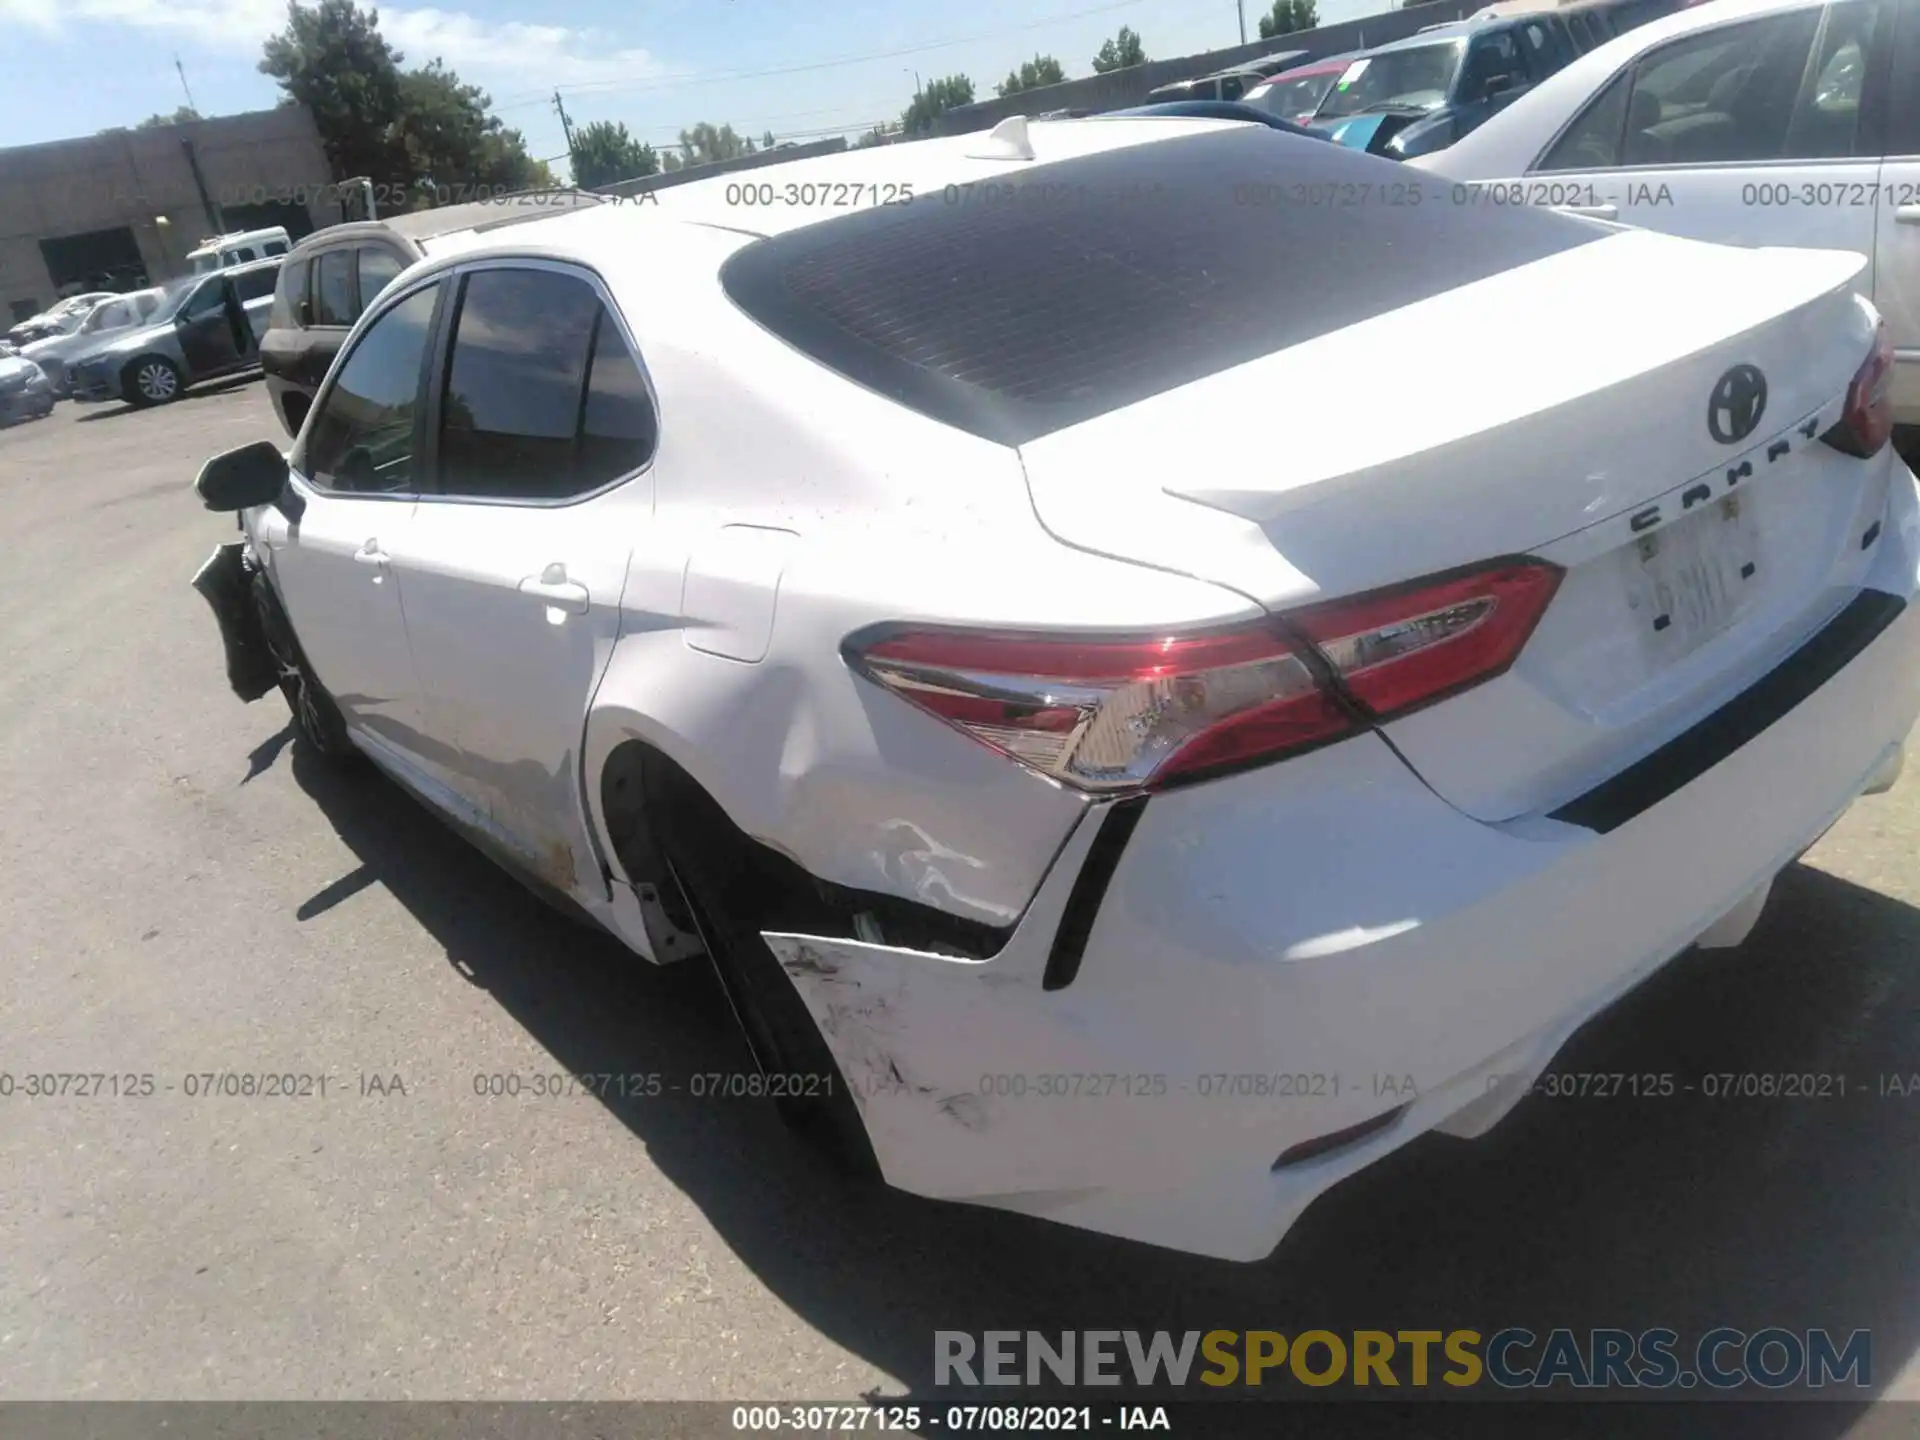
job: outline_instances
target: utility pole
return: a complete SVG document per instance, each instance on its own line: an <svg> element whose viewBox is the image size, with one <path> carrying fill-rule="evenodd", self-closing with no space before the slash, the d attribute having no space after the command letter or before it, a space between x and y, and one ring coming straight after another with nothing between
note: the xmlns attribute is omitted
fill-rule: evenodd
<svg viewBox="0 0 1920 1440"><path fill-rule="evenodd" d="M197 114L197 109L185 76L183 66L177 51L174 56L176 70L183 87L189 108Z"/></svg>
<svg viewBox="0 0 1920 1440"><path fill-rule="evenodd" d="M1247 42L1247 37L1244 8L1244 0L1236 0L1238 17L1240 45L1244 46Z"/></svg>
<svg viewBox="0 0 1920 1440"><path fill-rule="evenodd" d="M553 99L554 107L558 115L567 140L569 167L573 181L577 186L579 178L574 158L575 146L570 120L565 110L560 91L556 88Z"/></svg>

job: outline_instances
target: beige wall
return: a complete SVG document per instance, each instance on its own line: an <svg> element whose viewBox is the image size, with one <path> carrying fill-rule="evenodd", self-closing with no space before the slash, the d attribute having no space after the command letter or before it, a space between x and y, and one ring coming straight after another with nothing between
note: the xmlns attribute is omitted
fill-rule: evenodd
<svg viewBox="0 0 1920 1440"><path fill-rule="evenodd" d="M16 299L51 303L55 292L39 244L39 240L130 226L151 279L156 282L185 272L184 256L215 228L200 197L181 141L191 141L209 195L217 206L289 198L304 202L315 226L337 222L341 215L330 191L331 171L310 115L304 107L287 107L146 130L117 130L86 138L0 150L0 322Z"/></svg>

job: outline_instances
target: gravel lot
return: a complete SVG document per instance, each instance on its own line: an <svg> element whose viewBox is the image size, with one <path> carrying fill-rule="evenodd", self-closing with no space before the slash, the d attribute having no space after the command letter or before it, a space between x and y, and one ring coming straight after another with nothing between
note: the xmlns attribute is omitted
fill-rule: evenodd
<svg viewBox="0 0 1920 1440"><path fill-rule="evenodd" d="M934 1329L1674 1326L1871 1328L1876 1379L1920 1397L1902 1369L1920 1346L1920 1096L1879 1095L1880 1076L1920 1074L1920 779L1863 803L1783 880L1744 950L1688 955L1579 1035L1563 1071L1844 1074L1843 1100L1533 1099L1485 1142L1422 1141L1320 1203L1272 1260L1246 1268L1170 1254L1007 1216L842 1186L794 1148L764 1104L741 1100L480 1097L476 1073L733 1071L745 1062L705 971L657 972L540 906L381 778L335 779L292 745L278 697L241 707L225 690L212 621L187 579L232 522L200 511L186 488L207 453L277 432L260 385L249 380L150 413L63 404L52 418L0 433L0 936L0 1071L152 1074L150 1097L0 1099L0 1398L849 1398L930 1384ZM188 1097L186 1076L223 1070L327 1075L326 1098ZM1804 1434L1841 1435L1860 1417L1838 1407L1794 1406Z"/></svg>

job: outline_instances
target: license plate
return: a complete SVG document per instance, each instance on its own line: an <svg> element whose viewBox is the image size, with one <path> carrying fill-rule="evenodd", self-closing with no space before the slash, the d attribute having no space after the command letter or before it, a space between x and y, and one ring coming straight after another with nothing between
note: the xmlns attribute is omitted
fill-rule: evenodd
<svg viewBox="0 0 1920 1440"><path fill-rule="evenodd" d="M1747 497L1730 494L1704 510L1634 541L1627 557L1629 605L1644 648L1663 662L1678 659L1728 627L1763 589L1756 530Z"/></svg>

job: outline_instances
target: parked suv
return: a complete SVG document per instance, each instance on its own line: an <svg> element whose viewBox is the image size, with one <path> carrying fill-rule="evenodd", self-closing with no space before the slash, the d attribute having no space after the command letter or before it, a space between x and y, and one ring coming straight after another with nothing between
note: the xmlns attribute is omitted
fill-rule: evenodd
<svg viewBox="0 0 1920 1440"><path fill-rule="evenodd" d="M1572 28L1555 14L1538 14L1439 25L1357 57L1334 83L1312 121L1342 145L1397 159L1449 146L1583 52Z"/></svg>
<svg viewBox="0 0 1920 1440"><path fill-rule="evenodd" d="M275 412L289 435L297 433L319 386L355 321L370 302L408 266L458 237L603 201L604 197L587 191L534 192L330 227L307 237L286 257L261 347L261 364Z"/></svg>
<svg viewBox="0 0 1920 1440"><path fill-rule="evenodd" d="M277 257L207 275L186 277L171 288L148 323L73 361L68 368L71 396L78 402L121 400L134 407L171 402L192 384L241 371L257 363L259 337L264 328L282 258Z"/></svg>

